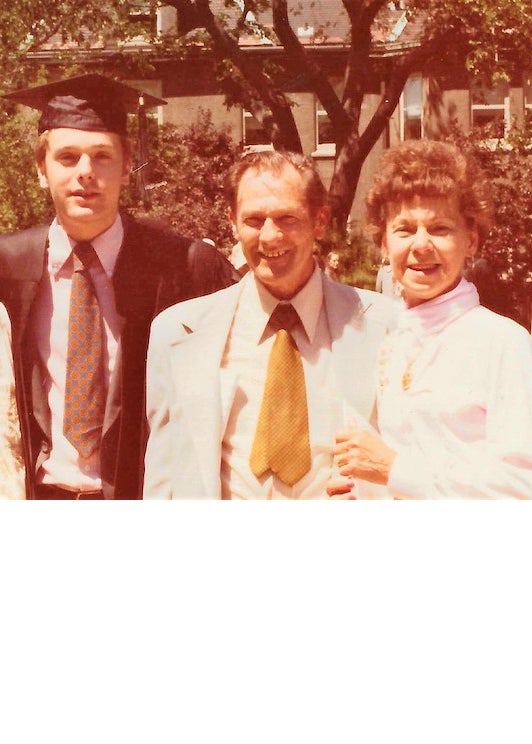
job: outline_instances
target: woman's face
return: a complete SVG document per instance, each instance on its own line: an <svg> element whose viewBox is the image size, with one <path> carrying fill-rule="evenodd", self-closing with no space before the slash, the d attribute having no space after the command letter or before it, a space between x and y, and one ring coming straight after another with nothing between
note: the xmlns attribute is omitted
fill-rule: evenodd
<svg viewBox="0 0 532 744"><path fill-rule="evenodd" d="M459 283L466 258L475 254L478 246L478 234L476 228L468 226L458 207L457 199L450 197L432 197L416 196L409 202L389 206L385 231L382 242L382 253L390 260L394 277L402 286L407 305L412 307L439 296L451 290Z"/></svg>

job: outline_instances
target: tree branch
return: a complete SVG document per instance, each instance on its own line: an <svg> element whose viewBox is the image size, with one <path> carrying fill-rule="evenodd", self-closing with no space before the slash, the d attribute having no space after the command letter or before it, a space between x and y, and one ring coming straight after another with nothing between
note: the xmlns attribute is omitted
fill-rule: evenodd
<svg viewBox="0 0 532 744"><path fill-rule="evenodd" d="M317 96L329 116L332 125L336 132L340 132L350 125L351 121L344 110L339 99L327 77L323 74L323 70L310 60L303 46L294 32L289 22L287 0L272 0L272 6L274 30L280 42L283 46L294 71L305 79Z"/></svg>
<svg viewBox="0 0 532 744"><path fill-rule="evenodd" d="M341 0L347 13L350 21L351 26L355 25L356 26L360 18L363 2L360 0Z"/></svg>
<svg viewBox="0 0 532 744"><path fill-rule="evenodd" d="M362 150L367 153L372 149L397 106L407 80L409 76L414 70L419 69L425 61L433 56L439 45L438 43L430 43L421 47L417 47L404 57L400 63L393 64L391 75L385 87L384 94L375 112L361 136L359 144Z"/></svg>
<svg viewBox="0 0 532 744"><path fill-rule="evenodd" d="M372 42L372 25L375 15L385 3L385 0L373 0L373 2L353 2L349 0L343 0L343 4L349 14L351 25L351 40L346 68L346 72L343 99L343 106L352 121L352 127L358 134L362 104L367 85L368 72L371 68L370 59L370 54Z"/></svg>
<svg viewBox="0 0 532 744"><path fill-rule="evenodd" d="M229 60L233 68L230 78L224 77L222 83L231 96L238 90L238 96L243 104L265 128L274 146L279 149L290 149L302 151L302 147L289 102L282 92L275 88L268 77L264 74L259 65L252 63L247 55L241 50L235 37L230 34L218 18L213 14L209 0L171 0L168 4L180 10L187 9L189 22L193 19L194 28L205 28L211 39L213 54L219 63L224 64Z"/></svg>
<svg viewBox="0 0 532 744"><path fill-rule="evenodd" d="M371 26L381 9L387 4L387 0L364 0L363 5L363 23Z"/></svg>

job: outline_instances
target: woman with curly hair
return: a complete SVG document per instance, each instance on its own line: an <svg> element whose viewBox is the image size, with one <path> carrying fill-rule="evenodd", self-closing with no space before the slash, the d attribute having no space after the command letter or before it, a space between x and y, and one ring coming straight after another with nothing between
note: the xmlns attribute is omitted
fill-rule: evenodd
<svg viewBox="0 0 532 744"><path fill-rule="evenodd" d="M24 476L24 470L20 431L15 397L13 367L11 348L11 329L8 315L4 305L0 304L0 499L25 499Z"/></svg>
<svg viewBox="0 0 532 744"><path fill-rule="evenodd" d="M389 495L396 498L532 498L532 352L530 335L518 324L479 305L477 289L462 277L465 261L474 255L491 227L492 207L489 182L476 162L451 144L426 140L404 143L385 152L367 200L367 223L375 241L391 264L395 280L401 284L404 304L399 313L397 330L388 335L379 359L378 423L381 437L355 427L338 435L335 454L341 477L329 483L329 494L346 494L356 478L387 485Z"/></svg>

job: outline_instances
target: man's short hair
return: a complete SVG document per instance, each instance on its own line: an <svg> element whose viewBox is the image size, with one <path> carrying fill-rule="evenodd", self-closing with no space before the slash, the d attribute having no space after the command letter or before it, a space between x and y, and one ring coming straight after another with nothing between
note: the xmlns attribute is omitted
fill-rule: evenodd
<svg viewBox="0 0 532 744"><path fill-rule="evenodd" d="M460 213L468 224L478 229L480 243L484 240L491 228L493 209L490 183L474 157L461 151L456 145L446 142L430 140L406 141L386 151L377 166L374 181L366 197L366 225L376 245L381 245L390 207L398 206L417 197L456 198Z"/></svg>
<svg viewBox="0 0 532 744"><path fill-rule="evenodd" d="M285 167L291 166L302 175L305 185L305 194L308 208L311 216L316 214L318 210L327 203L327 193L314 163L311 159L301 154L288 151L269 151L249 152L244 154L230 169L226 182L226 195L232 211L236 213L238 187L245 173L249 170L254 170L259 173L268 172L279 177Z"/></svg>

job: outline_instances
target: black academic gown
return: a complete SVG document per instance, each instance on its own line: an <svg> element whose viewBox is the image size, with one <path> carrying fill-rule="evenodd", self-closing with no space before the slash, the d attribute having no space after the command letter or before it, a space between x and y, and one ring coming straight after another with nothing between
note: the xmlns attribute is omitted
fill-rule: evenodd
<svg viewBox="0 0 532 744"><path fill-rule="evenodd" d="M144 454L147 432L145 418L145 361L151 321L160 311L177 302L212 292L234 283L238 278L231 265L218 251L200 241L194 241L123 215L125 233L113 276L117 311L122 325L115 367L109 385L103 426L101 450L101 472L105 499L141 499ZM31 309L47 264L46 250L48 225L0 236L0 301L6 305L12 324L12 340L18 403L27 472L27 498L34 498L35 473L50 451L51 418L44 387L42 365L38 360L30 329Z"/></svg>

